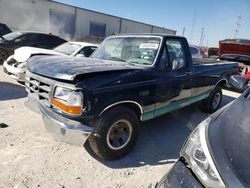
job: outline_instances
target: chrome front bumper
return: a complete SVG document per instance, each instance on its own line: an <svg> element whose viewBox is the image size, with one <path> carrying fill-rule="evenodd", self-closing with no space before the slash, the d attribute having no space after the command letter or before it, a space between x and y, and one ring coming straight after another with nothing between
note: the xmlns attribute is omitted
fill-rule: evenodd
<svg viewBox="0 0 250 188"><path fill-rule="evenodd" d="M79 122L64 118L64 117L52 111L38 102L38 101L32 99L30 100L29 98L29 102L33 103L32 105L25 103L31 108L33 108L38 105L44 122L45 126L47 129L55 139L66 143L74 145L83 146L86 141L94 128L86 125L84 125ZM37 103L35 106L33 102ZM32 109L35 110L37 113L37 109Z"/></svg>

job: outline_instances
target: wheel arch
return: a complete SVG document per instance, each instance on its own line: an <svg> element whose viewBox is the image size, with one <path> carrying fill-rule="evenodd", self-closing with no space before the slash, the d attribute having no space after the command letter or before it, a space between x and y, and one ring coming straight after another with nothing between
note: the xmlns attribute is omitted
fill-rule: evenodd
<svg viewBox="0 0 250 188"><path fill-rule="evenodd" d="M143 112L143 110L141 106L138 102L134 101L121 101L111 104L102 110L100 114L98 115L101 116L105 111L106 113L106 111L118 106L125 106L132 110L134 113L135 111L135 113L138 118L139 119L140 119Z"/></svg>
<svg viewBox="0 0 250 188"><path fill-rule="evenodd" d="M218 80L214 86L214 88L218 86L222 86L221 87L226 85L227 83L228 85L228 80L225 78L220 79L219 82Z"/></svg>

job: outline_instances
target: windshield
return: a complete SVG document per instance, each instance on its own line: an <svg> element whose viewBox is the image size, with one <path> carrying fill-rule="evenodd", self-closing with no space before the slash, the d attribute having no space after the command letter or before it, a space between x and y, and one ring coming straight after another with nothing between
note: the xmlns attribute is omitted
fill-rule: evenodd
<svg viewBox="0 0 250 188"><path fill-rule="evenodd" d="M13 32L8 34L7 34L3 36L2 36L5 40L10 41L11 41L17 38L22 35L24 34L20 32Z"/></svg>
<svg viewBox="0 0 250 188"><path fill-rule="evenodd" d="M112 37L105 40L92 56L93 58L109 60L120 61L127 61L125 62L136 64L151 65L153 64L157 54L160 44L161 39L157 37L120 37L114 38L116 37Z"/></svg>
<svg viewBox="0 0 250 188"><path fill-rule="evenodd" d="M59 47L54 48L54 51L67 55L72 55L75 51L81 47L82 46L77 44L71 43L64 43L64 44L57 46Z"/></svg>

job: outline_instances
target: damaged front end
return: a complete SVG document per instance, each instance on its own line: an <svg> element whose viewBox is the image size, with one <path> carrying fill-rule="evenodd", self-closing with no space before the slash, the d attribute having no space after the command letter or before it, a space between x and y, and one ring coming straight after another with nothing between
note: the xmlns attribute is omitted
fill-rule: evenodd
<svg viewBox="0 0 250 188"><path fill-rule="evenodd" d="M41 77L33 74L27 71L25 85L28 92L29 93L27 105L32 109L41 113L45 126L55 139L71 144L75 145L82 146L88 138L94 128L95 127L87 125L87 121L85 122L79 120L81 115L85 109L82 96L78 90L72 85L65 84L46 78Z"/></svg>
<svg viewBox="0 0 250 188"><path fill-rule="evenodd" d="M21 82L25 82L26 63L27 62L20 62L16 60L13 56L11 56L4 62L3 67L4 73L5 73L10 77L16 80Z"/></svg>

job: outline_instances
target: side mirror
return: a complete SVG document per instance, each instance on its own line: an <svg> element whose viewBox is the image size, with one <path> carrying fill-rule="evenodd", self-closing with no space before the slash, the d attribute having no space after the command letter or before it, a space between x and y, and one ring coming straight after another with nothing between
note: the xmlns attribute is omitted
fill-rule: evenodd
<svg viewBox="0 0 250 188"><path fill-rule="evenodd" d="M246 78L242 76L238 75L232 75L229 80L229 84L241 92L248 88L248 81L250 81Z"/></svg>
<svg viewBox="0 0 250 188"><path fill-rule="evenodd" d="M177 58L173 60L172 65L172 70L176 70L180 69L185 66L185 64L184 59L181 58Z"/></svg>
<svg viewBox="0 0 250 188"><path fill-rule="evenodd" d="M76 57L86 57L82 54L77 54Z"/></svg>

